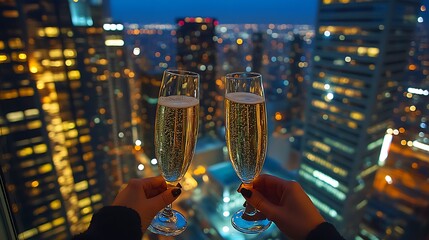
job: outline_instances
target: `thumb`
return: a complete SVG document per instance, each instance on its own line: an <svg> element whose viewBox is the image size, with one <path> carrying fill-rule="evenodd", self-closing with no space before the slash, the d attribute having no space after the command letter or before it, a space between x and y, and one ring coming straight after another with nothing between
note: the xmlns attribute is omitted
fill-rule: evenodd
<svg viewBox="0 0 429 240"><path fill-rule="evenodd" d="M254 189L251 190L244 188L241 189L241 194L245 197L246 201L254 207L265 215L268 219L272 220L278 210L277 211L277 206L273 204L262 195L261 193Z"/></svg>
<svg viewBox="0 0 429 240"><path fill-rule="evenodd" d="M167 190L154 197L150 199L150 203L154 210L159 211L166 207L167 205L172 203L173 201L177 199L177 198L181 193L181 189L177 188L173 188L175 189Z"/></svg>

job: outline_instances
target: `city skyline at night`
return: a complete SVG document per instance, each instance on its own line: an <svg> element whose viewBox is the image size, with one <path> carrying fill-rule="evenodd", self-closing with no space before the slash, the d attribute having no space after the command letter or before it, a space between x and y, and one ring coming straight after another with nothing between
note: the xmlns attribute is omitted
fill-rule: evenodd
<svg viewBox="0 0 429 240"><path fill-rule="evenodd" d="M413 0L305 0L300 3L267 1L263 3L255 1L201 3L191 0L181 1L55 0L13 0L0 3L0 111L0 159L2 187L6 193L17 239L66 239L86 229L93 214L103 207L111 204L118 191L132 178L145 178L159 175L154 142L154 127L159 88L164 70L177 68L198 72L200 76L200 132L193 160L181 183L183 192L174 205L189 221L188 229L177 239L254 239L237 231L230 224L231 214L243 205L244 199L236 191L239 181L231 165L225 144L224 111L224 76L231 72L258 72L262 74L266 100L268 128L268 150L263 172L300 183L315 205L328 221L333 223L347 239L364 240L387 239L426 239L429 235L429 187L427 183L429 176L429 14L427 1ZM287 239L274 224L259 238L264 239ZM147 232L144 239L158 239L157 235Z"/></svg>

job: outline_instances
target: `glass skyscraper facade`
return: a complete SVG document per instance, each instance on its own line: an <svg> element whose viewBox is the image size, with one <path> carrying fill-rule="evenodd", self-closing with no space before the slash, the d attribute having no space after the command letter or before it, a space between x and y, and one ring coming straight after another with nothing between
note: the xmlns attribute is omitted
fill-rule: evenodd
<svg viewBox="0 0 429 240"><path fill-rule="evenodd" d="M102 24L105 9L101 4L86 1L7 1L0 3L1 18L0 63L1 74L0 89L0 109L1 163L5 187L8 191L10 207L15 219L18 239L65 239L86 229L93 213L104 205L104 200L110 202L122 183L116 175L108 173L116 169L124 170L120 164L114 169L114 163L110 161L114 153L111 143L113 131L107 127L113 123L107 91L111 89L118 94L127 87L112 87L105 84L112 70L108 63L104 30ZM128 74L124 64L115 64L114 73ZM128 171L128 176L135 176L136 168L134 157L129 163L134 167ZM99 132L108 134L97 134L97 124L105 125ZM126 111L130 101L125 99L125 105L120 108ZM121 49L115 49L113 59L119 53ZM91 14L97 17L94 21ZM120 115L127 118L126 113Z"/></svg>
<svg viewBox="0 0 429 240"><path fill-rule="evenodd" d="M299 179L305 190L327 220L333 222L347 238L356 234L363 210L367 202L366 197L372 185L375 171L379 168L378 163L381 147L386 130L392 123L392 117L396 94L400 83L404 77L408 51L414 32L419 4L415 1L340 1L322 0L319 4L314 51L312 81L307 93L305 133L303 141L302 160L299 172Z"/></svg>
<svg viewBox="0 0 429 240"><path fill-rule="evenodd" d="M215 27L219 24L217 20L212 18L192 17L188 17L177 20L178 27L176 36L177 40L177 54L176 59L178 68L196 72L200 74L200 127L199 136L211 135L216 136L216 127L221 126L222 122L217 121L221 114L218 107L221 101L216 101L216 96L219 95L216 84L216 77L217 47L216 49L217 42L215 38Z"/></svg>

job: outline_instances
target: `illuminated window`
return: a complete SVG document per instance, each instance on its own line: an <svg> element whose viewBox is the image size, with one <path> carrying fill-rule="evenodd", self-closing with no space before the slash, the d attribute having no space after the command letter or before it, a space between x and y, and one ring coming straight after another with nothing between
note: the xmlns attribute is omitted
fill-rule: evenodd
<svg viewBox="0 0 429 240"><path fill-rule="evenodd" d="M38 234L38 232L37 228L33 228L28 230L27 230L19 234L18 235L18 239L28 239Z"/></svg>
<svg viewBox="0 0 429 240"><path fill-rule="evenodd" d="M354 129L356 129L358 127L357 123L352 121L348 121L347 124L348 127Z"/></svg>
<svg viewBox="0 0 429 240"><path fill-rule="evenodd" d="M312 88L323 90L325 90L325 84L318 82L314 81L316 82L313 82L312 86L314 87Z"/></svg>
<svg viewBox="0 0 429 240"><path fill-rule="evenodd" d="M71 70L73 71L69 71L68 74L68 78L71 80L76 80L80 79L80 72L77 70Z"/></svg>
<svg viewBox="0 0 429 240"><path fill-rule="evenodd" d="M20 157L24 157L32 154L33 153L33 149L30 147L26 147L28 148L24 148L17 151L17 155Z"/></svg>
<svg viewBox="0 0 429 240"><path fill-rule="evenodd" d="M91 139L92 138L88 135L83 135L85 136L81 136L79 139L80 142L83 143L89 142Z"/></svg>
<svg viewBox="0 0 429 240"><path fill-rule="evenodd" d="M13 52L11 55L12 60L15 61L19 62L23 62L27 59L27 55L25 53L21 53Z"/></svg>
<svg viewBox="0 0 429 240"><path fill-rule="evenodd" d="M52 164L48 163L46 164L45 164L39 167L38 170L40 174L42 174L52 171L53 167L52 168Z"/></svg>
<svg viewBox="0 0 429 240"><path fill-rule="evenodd" d="M43 28L39 28L41 29L38 29L37 33L39 37L45 37L45 33Z"/></svg>
<svg viewBox="0 0 429 240"><path fill-rule="evenodd" d="M72 49L65 49L64 52L64 56L67 58L76 57L76 50Z"/></svg>
<svg viewBox="0 0 429 240"><path fill-rule="evenodd" d="M23 43L21 39L19 38L12 38L8 40L8 44L11 49L18 49L23 48Z"/></svg>
<svg viewBox="0 0 429 240"><path fill-rule="evenodd" d="M65 218L63 217L59 217L61 218L58 218L52 221L53 225L56 226L60 225L64 223L65 223Z"/></svg>
<svg viewBox="0 0 429 240"><path fill-rule="evenodd" d="M87 124L87 120L82 118L79 118L79 120L78 118L76 122L78 126L82 126Z"/></svg>
<svg viewBox="0 0 429 240"><path fill-rule="evenodd" d="M39 114L39 110L35 108L33 109L28 109L24 111L24 113L27 118L30 117L38 116Z"/></svg>
<svg viewBox="0 0 429 240"><path fill-rule="evenodd" d="M4 100L5 99L10 99L17 98L18 96L18 92L14 89L10 90L4 90L0 91L0 99Z"/></svg>
<svg viewBox="0 0 429 240"><path fill-rule="evenodd" d="M4 136L9 134L10 132L8 127L0 127L0 136Z"/></svg>
<svg viewBox="0 0 429 240"><path fill-rule="evenodd" d="M367 146L367 150L369 151L382 145L384 138L385 137L381 138L371 143Z"/></svg>
<svg viewBox="0 0 429 240"><path fill-rule="evenodd" d="M84 181L79 182L75 184L75 191L78 192L88 189L88 183L85 179Z"/></svg>
<svg viewBox="0 0 429 240"><path fill-rule="evenodd" d="M57 37L59 34L59 29L56 27L47 27L44 29L45 31L46 36L51 37Z"/></svg>
<svg viewBox="0 0 429 240"><path fill-rule="evenodd" d="M38 230L41 232L45 232L51 229L52 229L52 223L50 222L43 224L38 227Z"/></svg>
<svg viewBox="0 0 429 240"><path fill-rule="evenodd" d="M93 207L89 206L84 208L81 210L82 215L85 215L92 212L92 208Z"/></svg>
<svg viewBox="0 0 429 240"><path fill-rule="evenodd" d="M75 129L71 130L67 132L67 137L70 138L74 138L78 136L78 131Z"/></svg>
<svg viewBox="0 0 429 240"><path fill-rule="evenodd" d="M21 97L32 96L34 95L34 89L29 87L27 88L20 88L19 90L19 94Z"/></svg>
<svg viewBox="0 0 429 240"><path fill-rule="evenodd" d="M82 199L78 201L78 206L82 208L87 206L90 205L91 201L89 197Z"/></svg>
<svg viewBox="0 0 429 240"><path fill-rule="evenodd" d="M84 161L87 161L93 159L93 153L91 152L90 152L83 154L83 156L82 157Z"/></svg>
<svg viewBox="0 0 429 240"><path fill-rule="evenodd" d="M354 79L350 79L345 77L340 77L333 76L329 77L329 80L334 83L341 85L351 84L353 86L357 88L361 88L365 86L365 83L363 81Z"/></svg>
<svg viewBox="0 0 429 240"><path fill-rule="evenodd" d="M24 119L24 113L22 111L18 111L16 112L11 112L7 114L6 113L6 118L11 122L15 122L20 121Z"/></svg>
<svg viewBox="0 0 429 240"><path fill-rule="evenodd" d="M36 121L32 121L27 123L27 127L29 130L41 128L42 124L43 123L39 120L34 120Z"/></svg>
<svg viewBox="0 0 429 240"><path fill-rule="evenodd" d="M65 65L68 66L74 66L75 64L75 60L71 59L67 59L65 62Z"/></svg>
<svg viewBox="0 0 429 240"><path fill-rule="evenodd" d="M49 209L45 206L41 206L43 207L40 207L34 210L33 213L35 215L39 215L48 210Z"/></svg>
<svg viewBox="0 0 429 240"><path fill-rule="evenodd" d="M19 12L16 10L4 10L2 13L3 17L10 18L15 18L19 17Z"/></svg>
<svg viewBox="0 0 429 240"><path fill-rule="evenodd" d="M20 64L17 64L13 66L14 72L19 74L24 72L25 68L24 66Z"/></svg>
<svg viewBox="0 0 429 240"><path fill-rule="evenodd" d="M47 145L45 144L38 144L40 145L36 145L32 148L34 149L34 153L38 154L45 153L47 150Z"/></svg>
<svg viewBox="0 0 429 240"><path fill-rule="evenodd" d="M60 67L64 65L63 61L61 60L58 60L54 61L50 61L49 64L51 67Z"/></svg>
<svg viewBox="0 0 429 240"><path fill-rule="evenodd" d="M361 113L353 111L353 112L350 113L350 117L356 120L362 121L363 119L364 121L364 115Z"/></svg>
<svg viewBox="0 0 429 240"><path fill-rule="evenodd" d="M355 150L354 148L349 146L345 144L326 137L326 138L323 139L323 142L330 145L347 153L352 154L356 151Z"/></svg>
<svg viewBox="0 0 429 240"><path fill-rule="evenodd" d="M357 27L349 27L331 26L320 26L319 28L319 32L320 34L324 34L326 30L332 34L339 34L350 35L363 34L361 28Z"/></svg>
<svg viewBox="0 0 429 240"><path fill-rule="evenodd" d="M335 173L339 175L344 177L348 175L348 171L342 168L337 166L326 160L320 157L308 152L304 152L304 156L309 160L319 164L331 170Z"/></svg>
<svg viewBox="0 0 429 240"><path fill-rule="evenodd" d="M4 54L0 54L0 63L7 62L8 62L8 56Z"/></svg>
<svg viewBox="0 0 429 240"><path fill-rule="evenodd" d="M50 201L50 205L49 203L51 209L56 210L61 208L61 201L57 199L58 200L55 200L51 202Z"/></svg>
<svg viewBox="0 0 429 240"><path fill-rule="evenodd" d="M310 174L304 171L300 171L299 174L300 175L317 186L317 187L321 188L325 191L331 194L335 197L340 200L345 200L346 196L344 193L317 178L316 178Z"/></svg>
<svg viewBox="0 0 429 240"><path fill-rule="evenodd" d="M329 153L331 150L331 148L327 145L321 142L317 141L310 141L310 143L309 144L325 152Z"/></svg>
<svg viewBox="0 0 429 240"><path fill-rule="evenodd" d="M4 41L0 41L0 50L3 50L5 48L5 44Z"/></svg>
<svg viewBox="0 0 429 240"><path fill-rule="evenodd" d="M62 72L58 73L52 74L53 79L56 81L63 81L67 78L66 77L65 73Z"/></svg>
<svg viewBox="0 0 429 240"><path fill-rule="evenodd" d="M57 58L62 57L62 53L61 49L54 49L49 51L49 56L52 58Z"/></svg>
<svg viewBox="0 0 429 240"><path fill-rule="evenodd" d="M102 196L100 194L96 194L92 196L91 197L92 202L97 202L101 200L102 200Z"/></svg>

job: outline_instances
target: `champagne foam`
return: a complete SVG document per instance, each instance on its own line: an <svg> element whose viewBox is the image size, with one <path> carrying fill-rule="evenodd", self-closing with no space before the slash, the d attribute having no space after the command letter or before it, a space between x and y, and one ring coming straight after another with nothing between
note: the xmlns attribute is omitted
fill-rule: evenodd
<svg viewBox="0 0 429 240"><path fill-rule="evenodd" d="M235 92L231 93L227 93L225 96L225 98L229 99L230 101L238 103L251 104L256 104L265 102L265 101L264 97L252 93L244 92Z"/></svg>
<svg viewBox="0 0 429 240"><path fill-rule="evenodd" d="M199 100L193 97L186 96L182 95L171 95L173 96L163 97L159 97L158 102L159 105L162 105L167 107L178 108L186 108L194 106L199 104Z"/></svg>

